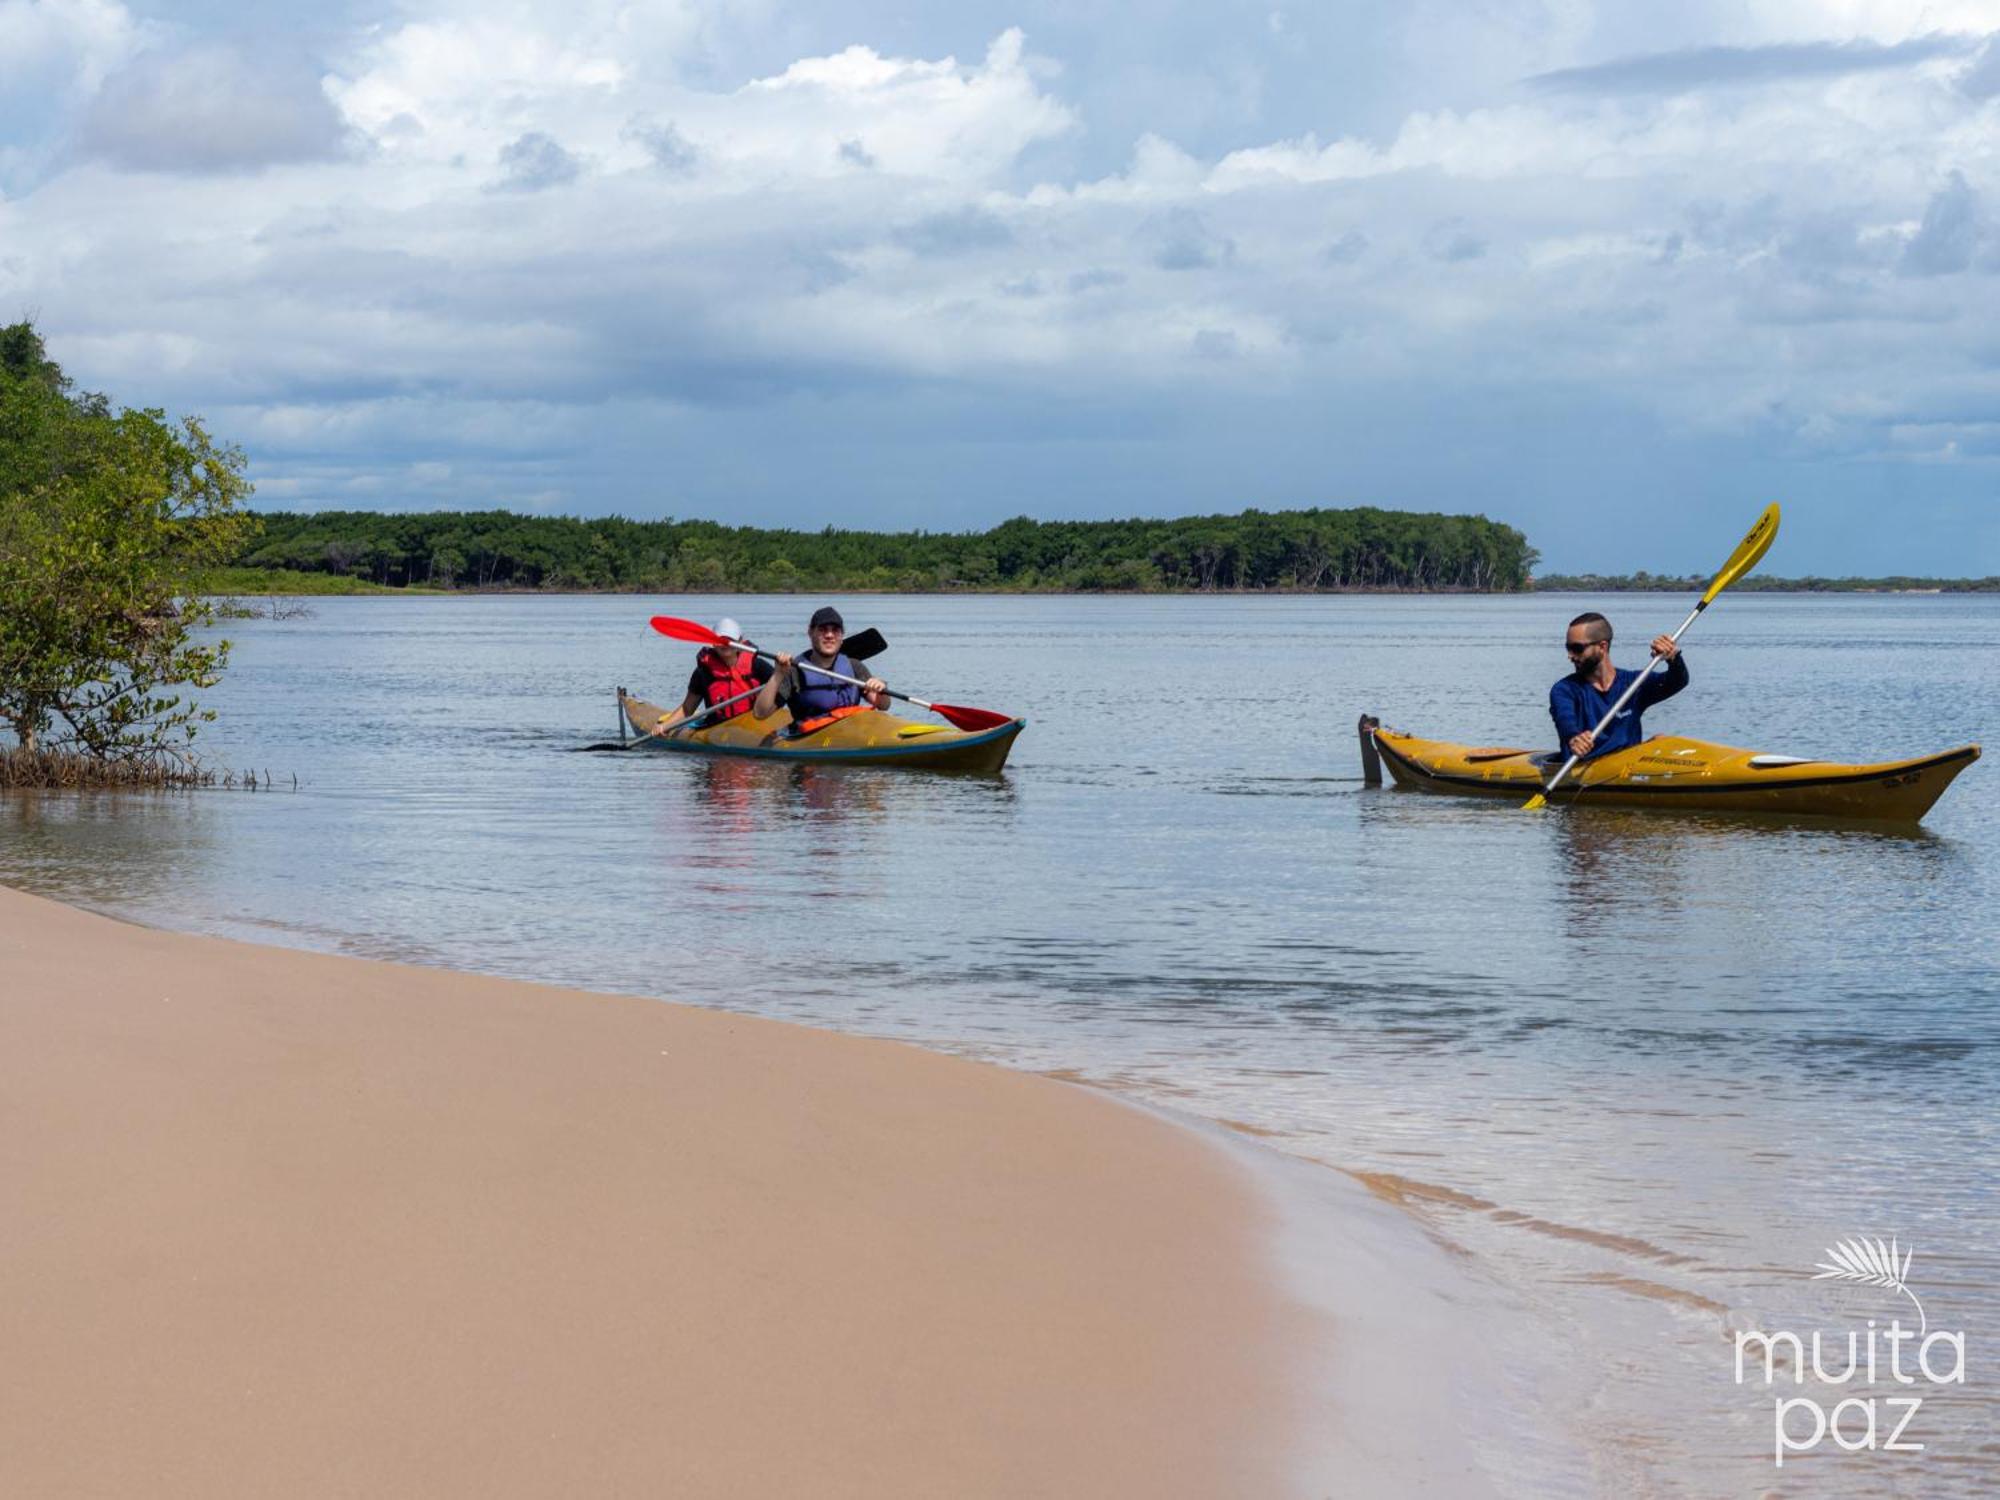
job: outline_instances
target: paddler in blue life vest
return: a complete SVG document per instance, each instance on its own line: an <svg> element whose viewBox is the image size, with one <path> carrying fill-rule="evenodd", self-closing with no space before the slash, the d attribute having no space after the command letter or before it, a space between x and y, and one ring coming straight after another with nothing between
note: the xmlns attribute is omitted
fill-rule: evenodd
<svg viewBox="0 0 2000 1500"><path fill-rule="evenodd" d="M751 695L774 677L773 667L749 650L732 645L703 647L698 654L682 704L658 722L653 733L667 732L710 706L717 710L703 719L706 726L750 712L754 704ZM725 618L717 622L714 633L731 641L742 639L741 627L734 619Z"/></svg>
<svg viewBox="0 0 2000 1500"><path fill-rule="evenodd" d="M1572 674L1556 682L1550 692L1550 710L1562 751L1587 759L1638 744L1642 740L1641 715L1645 709L1681 692L1689 684L1689 671L1674 639L1664 634L1653 639L1652 656L1668 661L1666 672L1654 673L1649 662L1644 683L1615 721L1597 738L1592 732L1638 673L1633 669L1615 669L1609 653L1614 631L1605 615L1588 611L1569 622L1564 645L1572 664Z"/></svg>
<svg viewBox="0 0 2000 1500"><path fill-rule="evenodd" d="M886 683L872 675L859 687L825 674L836 673L859 680L864 676L854 661L843 653L844 620L831 606L818 609L812 616L808 628L809 650L796 657L780 652L776 657L777 669L755 699L755 711L760 718L774 713L781 700L791 708L794 735L809 734L838 718L880 707Z"/></svg>

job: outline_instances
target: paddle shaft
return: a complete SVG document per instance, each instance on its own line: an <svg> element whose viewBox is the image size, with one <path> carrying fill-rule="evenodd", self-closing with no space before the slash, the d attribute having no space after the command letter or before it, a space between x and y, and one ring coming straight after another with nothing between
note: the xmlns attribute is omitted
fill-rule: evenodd
<svg viewBox="0 0 2000 1500"><path fill-rule="evenodd" d="M756 696L762 690L762 683L717 703L709 705L675 724L656 728L639 738L644 739L685 729L717 713L722 709Z"/></svg>
<svg viewBox="0 0 2000 1500"><path fill-rule="evenodd" d="M930 710L940 715L955 727L973 733L999 728L1013 721L1008 716L983 709L937 703L885 687L881 690L885 696ZM862 680L833 671L810 662L802 655L793 659L797 670L815 672L828 678L866 689L867 683ZM773 653L758 650L758 656L775 661Z"/></svg>
<svg viewBox="0 0 2000 1500"><path fill-rule="evenodd" d="M1625 690L1591 732L1593 743L1616 719L1653 671L1653 663L1649 663L1647 669L1636 674ZM1582 757L1573 751L1561 768L1544 786L1542 795L1546 796L1552 793ZM1698 603L1681 625L1668 638L1677 645L1681 636L1695 621L1706 608L1709 601L1705 599Z"/></svg>
<svg viewBox="0 0 2000 1500"><path fill-rule="evenodd" d="M641 736L641 740L688 728L730 706L756 696L761 691L762 683L755 687L714 704L709 705L675 724L661 728L657 727ZM878 631L871 628L858 634L845 649L852 660L865 660L886 648L886 644ZM749 642L737 643L767 660L771 659L768 653L759 652Z"/></svg>
<svg viewBox="0 0 2000 1500"><path fill-rule="evenodd" d="M884 686L883 695L936 712L959 728L972 732L998 727L1010 721L1006 717L986 710L934 703ZM795 670L812 672L865 689L868 685L865 681L833 671L808 661L803 655L793 658ZM775 662L774 653L758 650L757 655Z"/></svg>
<svg viewBox="0 0 2000 1500"><path fill-rule="evenodd" d="M980 732L1020 722L988 710L936 703L886 688L882 690L887 696L931 710L966 732ZM665 616L654 616L650 622L653 629L671 638L712 646L730 646L751 651L755 656L775 663L777 654L759 649L748 641L728 640L696 622ZM867 682L814 664L798 656L794 663L802 663L802 670L817 672L831 680L866 688ZM863 637L875 635L871 651L883 647L878 633L862 632Z"/></svg>
<svg viewBox="0 0 2000 1500"><path fill-rule="evenodd" d="M762 690L763 683L759 686L713 705L664 730L656 729L647 736L678 730L710 716L722 708L754 696ZM862 688L867 686L865 681L807 663L805 669ZM769 661L776 667L776 654L761 649L746 641L734 642L741 649L750 650L756 658ZM927 708L934 708L932 703L884 687L884 695Z"/></svg>
<svg viewBox="0 0 2000 1500"><path fill-rule="evenodd" d="M866 689L866 681L839 673L806 661L803 654L794 658L794 666L803 670L809 670L832 679ZM935 710L936 705L931 702L885 687L881 690L885 696L926 708ZM776 654L759 649L756 654L776 665Z"/></svg>

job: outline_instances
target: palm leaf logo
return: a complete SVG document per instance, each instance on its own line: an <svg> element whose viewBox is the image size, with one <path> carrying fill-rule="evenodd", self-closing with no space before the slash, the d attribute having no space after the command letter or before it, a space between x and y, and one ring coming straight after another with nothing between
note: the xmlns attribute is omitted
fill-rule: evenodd
<svg viewBox="0 0 2000 1500"><path fill-rule="evenodd" d="M1918 1309L1920 1321L1920 1339L1927 1331L1927 1320L1920 1302L1906 1284L1914 1249L1903 1252L1894 1238L1886 1244L1878 1239L1858 1238L1837 1244L1826 1251L1827 1260L1814 1263L1820 1273L1811 1279L1839 1279L1893 1290L1907 1296Z"/></svg>

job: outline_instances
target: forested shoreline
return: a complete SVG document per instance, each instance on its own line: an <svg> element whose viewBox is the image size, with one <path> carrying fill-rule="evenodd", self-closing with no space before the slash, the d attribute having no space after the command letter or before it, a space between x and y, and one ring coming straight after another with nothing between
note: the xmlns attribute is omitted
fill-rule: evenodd
<svg viewBox="0 0 2000 1500"><path fill-rule="evenodd" d="M1905 576L1828 578L1815 576L1793 577L1753 574L1730 585L1734 592L1835 593L1969 593L2000 592L2000 575L1977 578L1936 578ZM1704 575L1657 575L1642 571L1630 575L1552 574L1536 578L1531 586L1538 592L1700 592L1710 580Z"/></svg>
<svg viewBox="0 0 2000 1500"><path fill-rule="evenodd" d="M880 532L831 528L816 532L729 526L707 521L526 516L504 511L404 513L345 511L263 514L231 566L211 571L212 593L579 592L713 593L876 592L1571 592L1700 591L1706 576L1657 574L1532 574L1537 554L1518 529L1477 515L1403 512L1362 507L1115 521L1037 521L1021 516L983 532ZM1737 582L1739 592L2000 592L2000 578L1756 576Z"/></svg>
<svg viewBox="0 0 2000 1500"><path fill-rule="evenodd" d="M813 532L727 526L707 521L523 516L501 511L387 514L374 512L261 513L258 535L233 560L227 587L248 593L247 568L361 581L388 588L667 592L994 591L1006 592L1405 591L1513 592L1529 587L1536 554L1520 531L1482 516L1400 512L1367 507L1206 516L1166 520L1036 521L1021 516L983 532L875 532L834 528Z"/></svg>

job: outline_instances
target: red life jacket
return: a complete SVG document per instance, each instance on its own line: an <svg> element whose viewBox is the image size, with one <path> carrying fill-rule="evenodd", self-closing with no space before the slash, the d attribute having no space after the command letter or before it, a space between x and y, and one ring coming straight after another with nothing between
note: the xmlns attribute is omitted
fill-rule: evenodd
<svg viewBox="0 0 2000 1500"><path fill-rule="evenodd" d="M734 666L725 665L719 654L712 648L702 648L696 661L709 675L706 696L707 705L712 707L761 686L754 673L756 658L749 650L738 651ZM746 698L714 713L714 719L727 719L752 712L753 700Z"/></svg>

